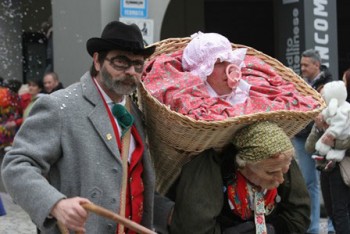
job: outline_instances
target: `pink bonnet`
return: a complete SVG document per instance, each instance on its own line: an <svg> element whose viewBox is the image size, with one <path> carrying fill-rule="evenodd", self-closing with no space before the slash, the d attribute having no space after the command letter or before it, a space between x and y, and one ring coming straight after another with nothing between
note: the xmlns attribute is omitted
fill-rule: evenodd
<svg viewBox="0 0 350 234"><path fill-rule="evenodd" d="M206 33L198 32L191 36L192 39L185 48L183 53L182 62L183 69L190 72L194 75L198 76L204 81L213 72L214 66L218 58L222 62L227 61L236 65L240 67L244 67L244 63L243 61L247 50L246 48L233 50L230 42L227 38L219 34L215 33Z"/></svg>

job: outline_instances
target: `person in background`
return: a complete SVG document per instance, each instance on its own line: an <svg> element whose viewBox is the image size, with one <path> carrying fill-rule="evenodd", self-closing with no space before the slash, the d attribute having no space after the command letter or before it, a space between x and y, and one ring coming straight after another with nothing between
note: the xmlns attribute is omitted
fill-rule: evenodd
<svg viewBox="0 0 350 234"><path fill-rule="evenodd" d="M316 168L315 162L312 158L312 154L305 151L305 143L308 136L311 130L313 122L304 129L297 134L292 140L294 146L296 151L296 155L298 162L300 168L304 178L310 195L311 203L311 221L310 226L307 233L317 234L319 233L320 217L320 197L319 176L319 172ZM332 77L326 66L321 64L321 58L319 52L313 49L308 49L302 53L301 63L301 68L302 76L307 82L312 87L319 92L326 83L332 81Z"/></svg>
<svg viewBox="0 0 350 234"><path fill-rule="evenodd" d="M31 100L30 102L25 109L23 113L23 119L25 120L28 116L35 102L39 97L43 95L42 93L43 89L43 83L41 79L35 78L31 78L33 79L28 80L28 92L31 96Z"/></svg>
<svg viewBox="0 0 350 234"><path fill-rule="evenodd" d="M12 146L12 142L17 131L21 125L23 121L22 114L23 114L23 110L21 105L20 96L18 95L18 91L22 84L21 82L16 79L9 79L2 82L3 87L0 87L0 148L6 151L6 147Z"/></svg>
<svg viewBox="0 0 350 234"><path fill-rule="evenodd" d="M347 102L350 102L350 68L348 68L343 74L342 80L344 81L347 91L348 95L347 98Z"/></svg>
<svg viewBox="0 0 350 234"><path fill-rule="evenodd" d="M15 78L10 78L12 79L8 79L3 81L3 85L8 88L13 92L18 94L18 92L22 85L22 82Z"/></svg>
<svg viewBox="0 0 350 234"><path fill-rule="evenodd" d="M18 92L19 95L21 100L21 106L24 111L25 109L29 104L31 100L31 95L29 94L28 85L29 84L22 84L22 85Z"/></svg>
<svg viewBox="0 0 350 234"><path fill-rule="evenodd" d="M340 173L339 163L338 162L330 169L325 169L321 170L321 189L327 214L329 215L334 225L335 231L338 234L346 234L350 233L350 188L344 182ZM322 113L315 119L315 123L306 141L305 148L308 153L314 152L316 143L321 137L323 143L330 146L335 149L340 150L347 150L345 156L346 157L350 157L350 138L343 140L336 139L330 134L324 134L324 131L329 127L323 118ZM347 77L346 76L350 70L347 70L344 74L343 79ZM347 82L347 87L350 85Z"/></svg>
<svg viewBox="0 0 350 234"><path fill-rule="evenodd" d="M30 216L42 233L58 233L57 221L72 231L80 232L112 234L119 233L135 233L123 226L95 214L89 214L81 205L91 202L101 206L148 228L153 228L153 210L155 202L155 176L144 133L141 113L136 104L131 101L128 95L134 92L140 81L145 59L154 52L156 46L144 47L142 35L138 26L134 24L128 25L115 20L106 25L100 37L91 38L86 42L87 50L93 61L90 71L85 73L78 82L66 88L40 98L35 102L29 115L17 135L12 149L5 155L2 167L2 176L6 190L11 196ZM168 217L164 215L158 215L167 223Z"/></svg>
<svg viewBox="0 0 350 234"><path fill-rule="evenodd" d="M59 80L57 73L53 72L48 72L50 73L46 73L43 78L44 89L45 93L50 94L56 91L64 88L62 84Z"/></svg>

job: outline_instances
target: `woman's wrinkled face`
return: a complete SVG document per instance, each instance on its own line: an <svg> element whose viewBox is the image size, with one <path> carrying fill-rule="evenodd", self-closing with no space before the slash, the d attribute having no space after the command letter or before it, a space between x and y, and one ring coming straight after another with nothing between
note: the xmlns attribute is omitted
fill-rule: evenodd
<svg viewBox="0 0 350 234"><path fill-rule="evenodd" d="M225 61L223 62L216 62L214 66L213 72L207 77L207 81L208 83L220 97L222 95L227 95L231 93L232 92L232 88L228 85L226 72L226 68L230 63Z"/></svg>
<svg viewBox="0 0 350 234"><path fill-rule="evenodd" d="M245 167L240 170L243 175L252 183L264 189L271 189L277 187L285 181L283 175L288 172L291 161L293 159L294 151L284 153L280 153L276 155L266 159L264 159L258 162L251 163L247 162Z"/></svg>

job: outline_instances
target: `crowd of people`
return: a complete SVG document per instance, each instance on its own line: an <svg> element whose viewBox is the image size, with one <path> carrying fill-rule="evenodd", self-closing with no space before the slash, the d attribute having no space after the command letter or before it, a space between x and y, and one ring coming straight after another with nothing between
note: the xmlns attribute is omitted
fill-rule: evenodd
<svg viewBox="0 0 350 234"><path fill-rule="evenodd" d="M36 99L44 94L49 94L60 89L63 89L63 85L59 80L58 75L54 72L49 72L44 75L44 77L39 77L31 78L24 84L17 79L12 78L8 79L1 78L0 81L0 149L4 150L7 147L12 145L13 138L27 116Z"/></svg>
<svg viewBox="0 0 350 234"><path fill-rule="evenodd" d="M318 233L320 212L319 174L321 174L321 189L327 212L337 234L350 233L350 188L345 185L340 175L339 162L330 170L317 170L313 156L317 139L336 149L348 150L350 138L340 141L330 134L323 137L322 133L329 127L321 113L308 127L292 139L275 122L261 121L245 126L236 132L226 147L221 152L211 148L199 154L182 168L180 175L164 197L155 191L155 175L151 156L149 152L143 114L138 107L129 97L141 83L145 60L155 52L155 46L145 47L140 29L134 24L129 25L114 20L106 25L100 37L90 38L85 45L92 60L90 70L82 75L79 82L64 89L56 73L50 72L42 78L27 81L28 91L25 107L16 87L3 85L1 93L11 94L6 104L11 106L11 111L5 111L5 105L1 110L9 116L1 115L1 127L11 132L11 140L5 144L12 146L5 155L1 170L6 189L16 203L28 213L40 233L59 233L60 228L64 227L72 231L86 233L136 233L124 220L116 223L84 210L84 205L94 203L119 214L127 219L159 233L222 233L227 234L250 233L266 234L283 233ZM189 51L196 56L183 62L184 68L198 76L213 98L231 100L231 105L246 102L251 96L251 90L254 85L241 80L241 69L245 66L243 59L235 58L227 39L216 34L210 42L211 33L204 49L210 51L211 62L201 61L191 62L199 57L195 47ZM322 87L333 80L325 68L317 51L307 50L302 55L301 63L302 75L313 88L322 93ZM343 80L348 90L350 86L350 69L344 73ZM19 107L17 111L12 111L13 106Z"/></svg>
<svg viewBox="0 0 350 234"><path fill-rule="evenodd" d="M43 77L33 78L29 79L25 85L21 81L12 78L8 79L0 78L0 155L1 157L12 148L14 138L24 121L28 116L31 109L34 103L40 96L51 93L55 91L63 88L62 84L59 82L57 74L53 72L49 72ZM6 214L0 197L0 216ZM43 79L48 81L45 89L43 85Z"/></svg>

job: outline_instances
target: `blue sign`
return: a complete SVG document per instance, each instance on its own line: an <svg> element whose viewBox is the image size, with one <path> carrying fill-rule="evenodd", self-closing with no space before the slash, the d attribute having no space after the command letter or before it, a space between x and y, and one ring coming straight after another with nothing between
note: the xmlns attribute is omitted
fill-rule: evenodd
<svg viewBox="0 0 350 234"><path fill-rule="evenodd" d="M148 0L121 0L120 15L120 17L133 18L147 18L148 16Z"/></svg>

